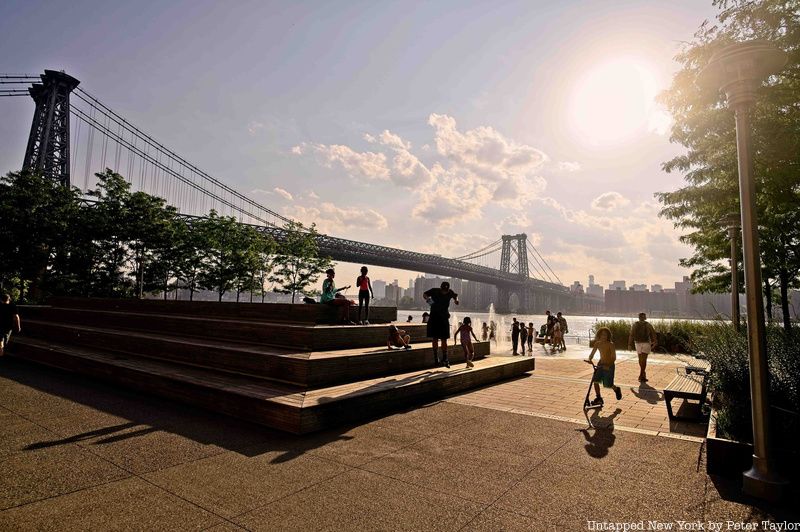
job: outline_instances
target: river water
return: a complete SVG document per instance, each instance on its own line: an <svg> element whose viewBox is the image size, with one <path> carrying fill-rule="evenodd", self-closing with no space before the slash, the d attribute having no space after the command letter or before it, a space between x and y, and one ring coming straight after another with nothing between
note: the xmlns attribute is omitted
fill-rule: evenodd
<svg viewBox="0 0 800 532"><path fill-rule="evenodd" d="M526 324L533 323L535 330L545 323L545 314L498 314L493 312L461 311L458 306L451 304L450 312L451 316L450 322L453 332L464 317L470 316L476 336L481 337L481 327L484 322L494 321L497 325L498 339L502 344L510 341L510 335L512 318L516 317L520 321ZM576 316L564 315L568 323L569 333L565 336L568 344L588 345L592 335L592 329L596 322L602 320L627 320L633 322L636 318L615 316ZM412 323L418 323L422 321L423 310L404 310L398 309L398 322L405 322L408 316L412 316ZM654 325L661 322L670 322L675 320L655 318L647 320ZM504 330L506 334L501 334Z"/></svg>

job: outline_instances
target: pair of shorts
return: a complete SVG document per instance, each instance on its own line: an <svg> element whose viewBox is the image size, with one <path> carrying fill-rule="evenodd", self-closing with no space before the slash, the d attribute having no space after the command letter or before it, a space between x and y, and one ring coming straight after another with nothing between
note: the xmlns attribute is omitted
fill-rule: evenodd
<svg viewBox="0 0 800 532"><path fill-rule="evenodd" d="M1 333L0 334L0 347L4 348L8 346L12 334L11 330Z"/></svg>
<svg viewBox="0 0 800 532"><path fill-rule="evenodd" d="M635 342L635 348L637 353L645 354L649 354L651 351L651 343L649 342Z"/></svg>
<svg viewBox="0 0 800 532"><path fill-rule="evenodd" d="M614 387L615 366L611 365L610 367L602 366L598 365L593 375L592 382L600 382L606 388L610 388Z"/></svg>

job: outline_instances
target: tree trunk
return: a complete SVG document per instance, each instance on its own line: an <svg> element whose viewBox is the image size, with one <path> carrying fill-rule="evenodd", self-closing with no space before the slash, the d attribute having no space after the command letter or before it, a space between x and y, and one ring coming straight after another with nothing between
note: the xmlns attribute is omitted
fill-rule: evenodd
<svg viewBox="0 0 800 532"><path fill-rule="evenodd" d="M770 322L773 320L772 306L771 287L768 276L764 276L764 294L766 301L766 307L767 321Z"/></svg>
<svg viewBox="0 0 800 532"><path fill-rule="evenodd" d="M292 291L292 299L291 303L293 304L295 303L295 299L296 293L295 291Z"/></svg>
<svg viewBox="0 0 800 532"><path fill-rule="evenodd" d="M789 272L784 268L779 268L779 274L781 307L783 326L787 333L791 331L791 321L789 311Z"/></svg>
<svg viewBox="0 0 800 532"><path fill-rule="evenodd" d="M222 302L223 293L225 292L221 291L218 291L218 302Z"/></svg>

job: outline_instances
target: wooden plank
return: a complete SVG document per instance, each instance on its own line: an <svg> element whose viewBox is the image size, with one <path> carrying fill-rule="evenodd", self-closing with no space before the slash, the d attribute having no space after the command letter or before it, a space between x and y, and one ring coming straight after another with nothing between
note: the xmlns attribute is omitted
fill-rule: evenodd
<svg viewBox="0 0 800 532"><path fill-rule="evenodd" d="M77 298L56 297L48 299L48 304L54 307L90 310L105 310L127 312L139 312L196 316L306 323L333 323L337 321L337 309L327 305L259 303L247 303L196 301L170 301L141 299ZM370 307L370 319L375 323L387 323L397 320L397 309L393 307ZM357 307L351 310L351 319L355 319L357 315Z"/></svg>

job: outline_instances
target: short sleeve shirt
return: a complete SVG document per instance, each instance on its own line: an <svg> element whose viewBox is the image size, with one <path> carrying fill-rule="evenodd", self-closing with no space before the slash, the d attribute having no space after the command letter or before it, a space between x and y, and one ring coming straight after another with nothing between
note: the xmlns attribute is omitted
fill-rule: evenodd
<svg viewBox="0 0 800 532"><path fill-rule="evenodd" d="M435 289L430 294L433 303L431 306L431 313L437 312L438 313L447 313L449 309L450 300L457 298L457 294L451 290L444 292L439 289Z"/></svg>

